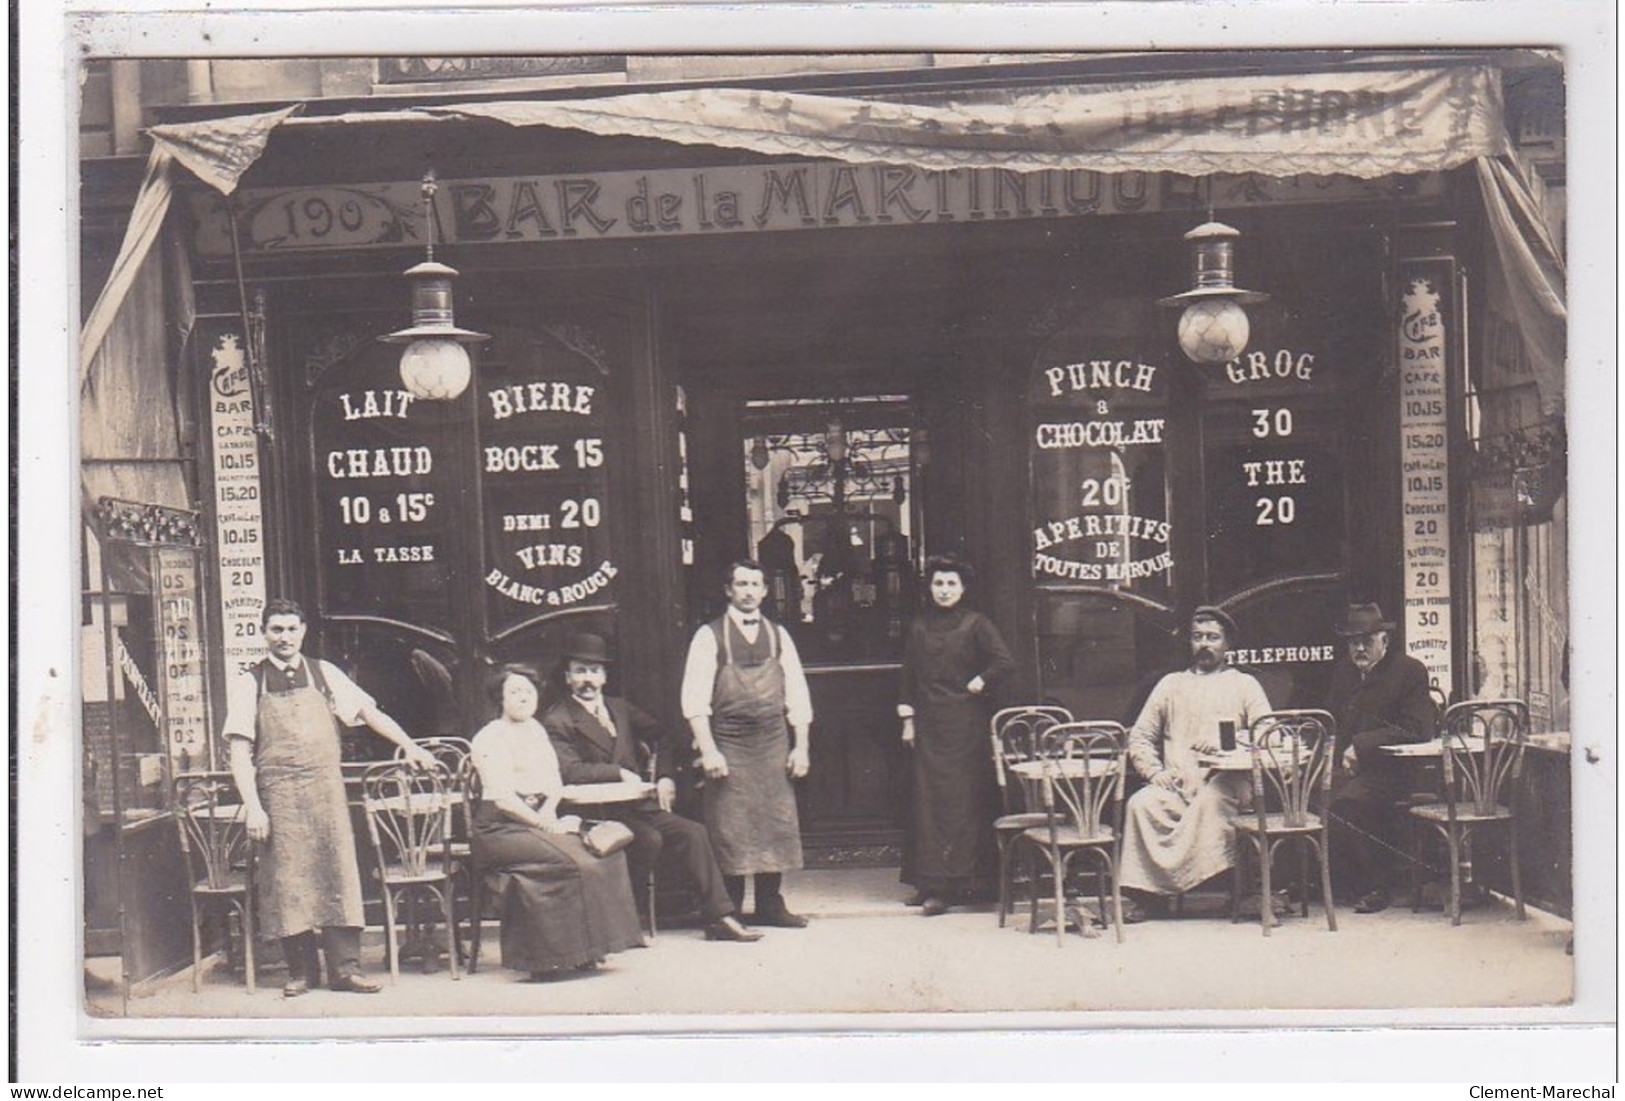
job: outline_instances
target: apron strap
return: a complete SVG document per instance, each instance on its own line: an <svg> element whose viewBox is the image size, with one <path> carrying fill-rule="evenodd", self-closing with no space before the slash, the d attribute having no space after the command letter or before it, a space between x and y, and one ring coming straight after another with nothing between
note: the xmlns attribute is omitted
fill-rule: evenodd
<svg viewBox="0 0 1625 1101"><path fill-rule="evenodd" d="M725 614L718 623L712 623L713 630L720 644L719 653L719 665L733 664L733 659L730 635L731 620ZM765 616L761 618L762 627L768 634L769 660L778 660L781 642L779 636L780 626L775 622L767 620Z"/></svg>
<svg viewBox="0 0 1625 1101"><path fill-rule="evenodd" d="M334 711L336 707L334 697L318 660L305 654L304 663L310 683L320 691L326 701L330 712ZM270 658L263 658L249 666L249 670L256 684L256 705L267 694L266 681ZM255 746L259 744L257 724L259 719L256 714L256 731Z"/></svg>
<svg viewBox="0 0 1625 1101"><path fill-rule="evenodd" d="M306 655L305 662L312 683L323 695L331 709L335 707L335 701L324 674L321 669L321 661Z"/></svg>

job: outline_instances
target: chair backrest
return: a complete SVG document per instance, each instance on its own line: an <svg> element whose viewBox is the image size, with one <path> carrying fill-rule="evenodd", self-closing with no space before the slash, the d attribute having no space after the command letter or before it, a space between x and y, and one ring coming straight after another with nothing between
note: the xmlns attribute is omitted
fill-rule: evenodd
<svg viewBox="0 0 1625 1101"><path fill-rule="evenodd" d="M1450 705L1449 693L1441 686L1435 682L1429 682L1429 694L1434 706L1436 714L1440 716L1447 710Z"/></svg>
<svg viewBox="0 0 1625 1101"><path fill-rule="evenodd" d="M995 712L990 721L991 746L996 780L999 788L1003 813L1007 814L1037 806L1038 787L1032 783L1011 785L1008 769L1013 765L1037 759L1044 734L1055 725L1072 721L1072 715L1066 708L1055 705L1025 705L1004 708Z"/></svg>
<svg viewBox="0 0 1625 1101"><path fill-rule="evenodd" d="M456 788L461 797L462 811L465 823L471 827L474 821L476 809L483 796L483 789L480 775L473 756L469 755L464 761L455 779Z"/></svg>
<svg viewBox="0 0 1625 1101"><path fill-rule="evenodd" d="M1314 807L1325 807L1332 777L1331 759L1337 741L1334 716L1322 710L1285 710L1269 712L1255 720L1247 736L1246 748L1250 751L1253 795L1260 812L1270 802L1277 806L1287 825L1298 827L1305 825Z"/></svg>
<svg viewBox="0 0 1625 1101"><path fill-rule="evenodd" d="M1127 755L1127 729L1120 723L1102 720L1055 723L1042 734L1039 752L1042 781L1039 799L1048 816L1052 833L1063 818L1084 838L1104 837L1102 826L1108 811L1114 815L1111 824L1120 838Z"/></svg>
<svg viewBox="0 0 1625 1101"><path fill-rule="evenodd" d="M447 736L438 736L418 739L415 744L427 751L446 768L448 774L454 777L458 775L464 762L472 753L471 742L466 738ZM393 759L399 761L404 759L404 747L396 747Z"/></svg>
<svg viewBox="0 0 1625 1101"><path fill-rule="evenodd" d="M448 792L452 797L452 808L448 826L450 839L460 841L467 839L472 817L464 800L458 797L463 790L463 778L472 761L472 746L469 739L451 736L436 736L418 739L416 744L427 751L444 767L449 778ZM404 759L404 747L396 747L393 760L400 761Z"/></svg>
<svg viewBox="0 0 1625 1101"><path fill-rule="evenodd" d="M179 829L181 848L187 859L194 885L205 884L214 890L229 887L233 868L246 868L251 856L251 844L247 832L245 807L230 773L226 772L184 773L173 781L172 812Z"/></svg>
<svg viewBox="0 0 1625 1101"><path fill-rule="evenodd" d="M1491 813L1502 801L1509 781L1515 781L1520 774L1529 732L1528 706L1518 699L1494 699L1459 702L1447 709L1441 721L1439 732L1446 803L1471 806L1477 813Z"/></svg>
<svg viewBox="0 0 1625 1101"><path fill-rule="evenodd" d="M370 767L362 777L363 801L370 836L383 870L395 864L408 876L427 874L433 864L447 860L451 810L455 800L450 777L442 766L415 768L401 762L385 762Z"/></svg>

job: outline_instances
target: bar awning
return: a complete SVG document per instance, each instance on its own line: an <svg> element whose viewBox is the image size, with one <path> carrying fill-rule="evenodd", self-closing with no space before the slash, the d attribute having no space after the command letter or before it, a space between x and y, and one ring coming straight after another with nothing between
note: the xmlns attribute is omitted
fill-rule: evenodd
<svg viewBox="0 0 1625 1101"><path fill-rule="evenodd" d="M1475 64L1091 84L929 97L858 98L814 93L732 88L693 88L548 101L496 101L300 118L298 108L153 127L151 164L113 274L81 331L82 392L93 394L101 343L165 217L177 163L218 192L230 195L276 131L489 119L517 127L544 127L784 155L940 169L998 168L1021 172L1063 169L1104 172L1255 173L1272 176L1343 175L1365 178L1449 170L1475 161L1488 166L1512 152L1503 120L1499 71ZM1549 240L1534 239L1518 217L1490 217L1499 254L1516 286L1541 290L1528 310L1547 330L1564 324L1561 268ZM1555 358L1541 369L1554 393L1562 393L1562 348L1548 338L1532 342ZM1485 168L1487 201L1510 195L1515 208L1517 177Z"/></svg>

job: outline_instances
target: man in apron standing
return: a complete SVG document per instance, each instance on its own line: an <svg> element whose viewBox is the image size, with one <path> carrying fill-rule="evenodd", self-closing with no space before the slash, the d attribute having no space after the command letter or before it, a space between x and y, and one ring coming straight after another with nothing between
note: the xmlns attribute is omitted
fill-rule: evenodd
<svg viewBox="0 0 1625 1101"><path fill-rule="evenodd" d="M355 845L342 773L339 724L366 725L405 750L406 761L426 768L435 762L376 702L333 665L301 655L306 626L303 610L289 599L268 600L261 621L269 656L230 679L224 735L228 739L231 769L244 803L249 836L257 845L258 917L264 934L281 938L289 971L283 997L299 997L320 981L317 929L326 955L329 986L335 991L376 994L381 987L362 976L359 961L363 907Z"/></svg>
<svg viewBox="0 0 1625 1101"><path fill-rule="evenodd" d="M725 590L730 606L720 618L698 629L689 649L682 687L682 711L694 735L705 777L704 811L715 854L736 909L742 908L746 876L755 876L755 901L751 924L803 928L808 919L789 911L782 894L782 872L804 866L793 780L808 775L811 697L797 651L788 633L759 614L766 588L761 564L745 559L732 564Z"/></svg>

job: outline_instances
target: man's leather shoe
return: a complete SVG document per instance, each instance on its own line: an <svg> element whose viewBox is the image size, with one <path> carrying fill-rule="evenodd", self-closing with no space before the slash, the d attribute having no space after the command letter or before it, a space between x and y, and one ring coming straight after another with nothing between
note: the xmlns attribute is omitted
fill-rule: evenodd
<svg viewBox="0 0 1625 1101"><path fill-rule="evenodd" d="M311 988L308 980L301 978L289 979L284 985L282 991L282 996L286 999L299 997L309 993Z"/></svg>
<svg viewBox="0 0 1625 1101"><path fill-rule="evenodd" d="M734 915L727 915L707 925L704 929L704 939L712 941L755 942L762 939L763 934L745 928Z"/></svg>
<svg viewBox="0 0 1625 1101"><path fill-rule="evenodd" d="M1355 904L1354 911L1359 914L1368 914L1377 913L1387 909L1390 904L1389 895L1383 890L1374 890L1368 892L1359 898Z"/></svg>
<svg viewBox="0 0 1625 1101"><path fill-rule="evenodd" d="M1121 900L1121 918L1124 925L1137 924L1147 921L1149 916L1143 906L1136 900L1130 897L1124 896Z"/></svg>
<svg viewBox="0 0 1625 1101"><path fill-rule="evenodd" d="M949 910L949 904L940 897L929 897L922 903L921 910L923 915L929 917L942 915Z"/></svg>
<svg viewBox="0 0 1625 1101"><path fill-rule="evenodd" d="M911 907L921 907L925 904L929 897L924 891L916 891L909 899L905 900L904 905Z"/></svg>
<svg viewBox="0 0 1625 1101"><path fill-rule="evenodd" d="M358 973L341 974L333 980L331 987L332 991L364 994L372 994L379 993L383 987Z"/></svg>
<svg viewBox="0 0 1625 1101"><path fill-rule="evenodd" d="M785 905L781 904L766 911L759 911L753 914L749 923L755 925L786 928L805 928L809 923L808 918L792 913Z"/></svg>

